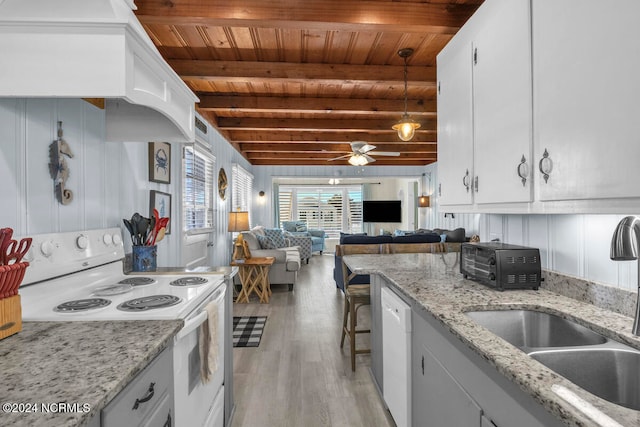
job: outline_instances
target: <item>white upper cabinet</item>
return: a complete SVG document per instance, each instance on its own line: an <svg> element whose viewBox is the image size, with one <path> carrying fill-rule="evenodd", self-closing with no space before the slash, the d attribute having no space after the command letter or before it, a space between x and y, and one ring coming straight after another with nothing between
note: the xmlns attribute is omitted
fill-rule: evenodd
<svg viewBox="0 0 640 427"><path fill-rule="evenodd" d="M474 160L474 172L475 203L528 202L532 200L530 173L531 157L531 88L530 13L529 0L496 0L487 2L480 24L476 26L477 33L473 40Z"/></svg>
<svg viewBox="0 0 640 427"><path fill-rule="evenodd" d="M439 201L440 205L468 205L472 204L473 156L472 71L472 50L471 43L460 38L453 41L438 55L438 160L440 165L447 165L439 168L439 185L438 189Z"/></svg>
<svg viewBox="0 0 640 427"><path fill-rule="evenodd" d="M438 56L438 76L442 91L438 98L439 145L440 204L452 211L510 213L637 213L640 200L640 167L640 78L636 75L640 65L640 27L636 24L640 13L640 2L636 0L619 0L614 3L604 0L487 0ZM472 154L473 194L463 200L449 188L462 182L458 163L468 155L470 145ZM470 43L472 51L471 86L463 79L469 71L463 60ZM444 81L456 79L459 91L471 91L467 94L448 95ZM472 129L471 143L468 142L468 129Z"/></svg>
<svg viewBox="0 0 640 427"><path fill-rule="evenodd" d="M640 2L636 0L619 0L615 2L598 0L533 1L534 115L535 166L539 201L625 198L640 197L640 169L638 165L640 158L640 46ZM546 178L540 170L540 166L548 173Z"/></svg>

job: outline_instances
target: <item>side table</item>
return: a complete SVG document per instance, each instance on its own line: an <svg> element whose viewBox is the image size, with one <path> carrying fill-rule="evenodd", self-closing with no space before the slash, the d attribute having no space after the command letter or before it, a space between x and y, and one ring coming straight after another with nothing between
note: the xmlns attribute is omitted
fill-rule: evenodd
<svg viewBox="0 0 640 427"><path fill-rule="evenodd" d="M237 303L248 303L250 294L255 293L259 298L261 303L268 303L271 292L268 275L270 267L275 261L275 257L255 257L242 260L235 260L230 265L239 267L239 274L242 286L240 291L236 300Z"/></svg>

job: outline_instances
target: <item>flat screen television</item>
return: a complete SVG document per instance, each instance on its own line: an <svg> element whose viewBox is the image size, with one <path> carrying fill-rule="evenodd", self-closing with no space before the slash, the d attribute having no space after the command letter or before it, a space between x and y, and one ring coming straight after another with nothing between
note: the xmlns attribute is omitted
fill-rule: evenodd
<svg viewBox="0 0 640 427"><path fill-rule="evenodd" d="M363 222L379 222L398 223L402 222L401 207L401 200L372 200L370 201L363 201Z"/></svg>

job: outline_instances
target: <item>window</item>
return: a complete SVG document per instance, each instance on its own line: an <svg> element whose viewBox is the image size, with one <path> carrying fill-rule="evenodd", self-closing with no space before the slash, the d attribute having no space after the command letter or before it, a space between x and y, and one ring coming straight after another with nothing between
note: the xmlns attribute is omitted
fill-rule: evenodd
<svg viewBox="0 0 640 427"><path fill-rule="evenodd" d="M203 146L197 143L193 145L185 146L183 150L183 168L184 172L183 189L183 206L184 230L189 234L209 232L213 230L213 213L214 209L213 184L213 173L215 166L215 157Z"/></svg>
<svg viewBox="0 0 640 427"><path fill-rule="evenodd" d="M327 186L323 187L309 186L279 186L278 203L279 226L282 227L282 222L290 220L301 220L306 222L308 227L323 229L329 237L338 237L340 232L356 233L362 231L362 187L358 185L351 186Z"/></svg>
<svg viewBox="0 0 640 427"><path fill-rule="evenodd" d="M249 224L251 224L251 203L252 195L253 175L240 166L236 164L232 168L232 210L237 211L237 210L249 212Z"/></svg>

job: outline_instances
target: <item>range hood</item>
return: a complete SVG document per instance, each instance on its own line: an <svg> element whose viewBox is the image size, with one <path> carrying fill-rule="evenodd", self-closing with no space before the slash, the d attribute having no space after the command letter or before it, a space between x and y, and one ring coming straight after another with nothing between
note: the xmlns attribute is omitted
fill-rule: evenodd
<svg viewBox="0 0 640 427"><path fill-rule="evenodd" d="M199 100L164 60L132 11L136 8L132 0L0 0L0 50L3 64L0 68L0 97L41 98L61 97L70 98L105 98L106 141L148 141L193 142L195 138L195 104Z"/></svg>

